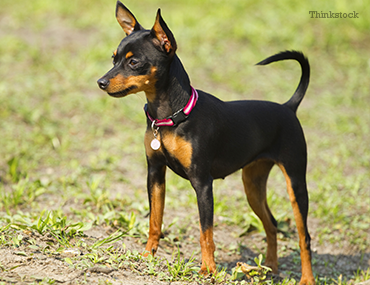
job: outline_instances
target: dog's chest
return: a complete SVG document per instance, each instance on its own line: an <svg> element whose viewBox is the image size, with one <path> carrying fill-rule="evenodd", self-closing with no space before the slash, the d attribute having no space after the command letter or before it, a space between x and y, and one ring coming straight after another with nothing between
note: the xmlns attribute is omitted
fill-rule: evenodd
<svg viewBox="0 0 370 285"><path fill-rule="evenodd" d="M171 168L179 169L180 168L187 169L190 167L192 160L193 148L190 142L178 135L172 132L162 132L157 134L156 138L154 136L152 131L150 130L145 133L145 144L146 154L149 159L157 157L165 157ZM160 144L159 148L156 150L152 148L152 142L154 139L158 140Z"/></svg>

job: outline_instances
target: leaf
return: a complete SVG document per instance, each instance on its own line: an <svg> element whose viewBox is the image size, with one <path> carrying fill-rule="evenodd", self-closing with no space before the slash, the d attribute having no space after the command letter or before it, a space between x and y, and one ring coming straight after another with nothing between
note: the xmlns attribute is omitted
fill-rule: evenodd
<svg viewBox="0 0 370 285"><path fill-rule="evenodd" d="M131 212L131 215L129 224L128 229L131 230L134 226L136 220L136 216L134 212Z"/></svg>
<svg viewBox="0 0 370 285"><path fill-rule="evenodd" d="M19 157L14 157L8 161L9 170L8 170L11 177L14 183L15 182L19 180L18 170L19 162Z"/></svg>
<svg viewBox="0 0 370 285"><path fill-rule="evenodd" d="M77 230L80 232L82 232L90 230L92 228L93 222L88 222L90 223L85 223L81 226L82 227Z"/></svg>
<svg viewBox="0 0 370 285"><path fill-rule="evenodd" d="M233 268L232 271L231 279L234 280L241 280L245 275L242 271L240 266L237 265L237 267Z"/></svg>
<svg viewBox="0 0 370 285"><path fill-rule="evenodd" d="M119 232L117 231L108 237L100 241L99 241L92 245L92 249L95 249L103 245L107 245L115 242L123 236L125 235L125 233L121 233L117 235L115 235Z"/></svg>

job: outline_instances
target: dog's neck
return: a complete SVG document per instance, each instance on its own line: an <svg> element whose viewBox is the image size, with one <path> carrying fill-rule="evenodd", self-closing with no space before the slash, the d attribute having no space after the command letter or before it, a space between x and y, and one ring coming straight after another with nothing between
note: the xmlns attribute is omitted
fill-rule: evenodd
<svg viewBox="0 0 370 285"><path fill-rule="evenodd" d="M179 58L175 54L169 67L158 79L156 86L156 93L155 98L152 102L148 101L148 111L151 116L156 119L162 119L167 117L171 115L182 108L186 105L191 95L191 90L190 81L188 76Z"/></svg>

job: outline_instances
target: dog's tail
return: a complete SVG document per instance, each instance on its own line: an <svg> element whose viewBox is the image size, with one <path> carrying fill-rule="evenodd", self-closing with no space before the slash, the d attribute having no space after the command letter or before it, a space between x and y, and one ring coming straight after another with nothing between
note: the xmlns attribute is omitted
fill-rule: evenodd
<svg viewBox="0 0 370 285"><path fill-rule="evenodd" d="M278 61L291 59L296 60L300 63L302 71L301 79L297 88L295 92L291 98L284 105L291 109L292 111L296 112L298 107L302 100L305 94L309 84L310 72L310 68L308 60L301 52L295 51L286 51L279 53L267 58L256 65L266 65L270 63Z"/></svg>

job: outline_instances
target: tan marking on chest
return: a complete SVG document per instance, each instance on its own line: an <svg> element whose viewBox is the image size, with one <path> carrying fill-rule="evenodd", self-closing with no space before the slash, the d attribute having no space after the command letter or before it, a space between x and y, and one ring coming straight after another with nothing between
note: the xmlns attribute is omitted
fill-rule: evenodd
<svg viewBox="0 0 370 285"><path fill-rule="evenodd" d="M146 154L149 158L154 154L160 152L158 153L162 153L162 149L161 147L157 150L153 150L151 147L151 142L154 138L153 132L151 130L147 130L145 134L144 141L145 148L146 152ZM158 132L157 139L160 140L160 135Z"/></svg>
<svg viewBox="0 0 370 285"><path fill-rule="evenodd" d="M161 143L161 147L157 150L153 150L150 146L151 142L154 138L153 132L150 130L145 133L144 145L145 144L146 153L149 158L156 153L163 153L163 146L171 156L175 158L180 162L183 167L188 168L190 167L191 163L193 149L191 143L187 141L183 138L174 134L171 132L165 132L162 136L158 132L157 138Z"/></svg>
<svg viewBox="0 0 370 285"><path fill-rule="evenodd" d="M191 143L187 141L183 138L172 133L167 133L163 136L162 141L164 146L171 155L172 156L176 158L185 168L189 168L191 164L192 154L193 151Z"/></svg>

